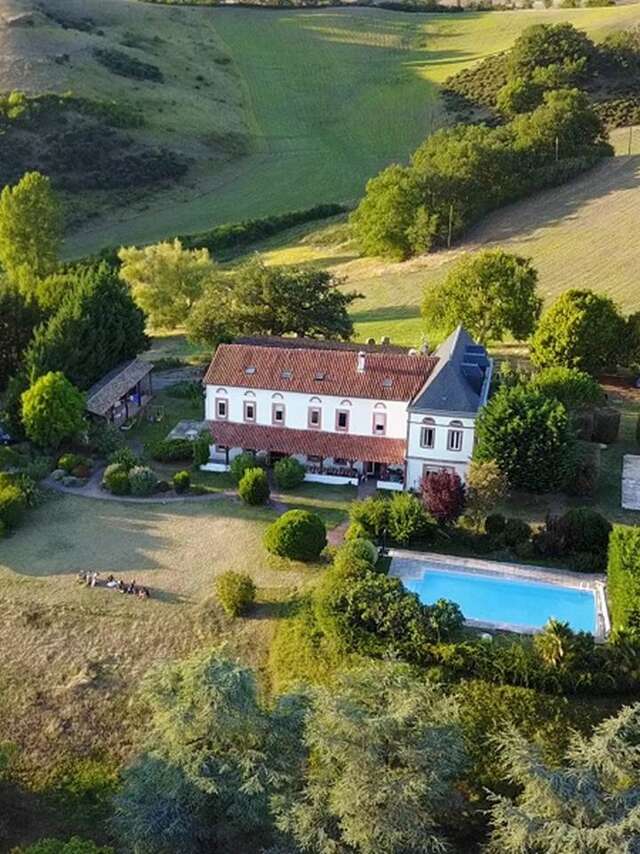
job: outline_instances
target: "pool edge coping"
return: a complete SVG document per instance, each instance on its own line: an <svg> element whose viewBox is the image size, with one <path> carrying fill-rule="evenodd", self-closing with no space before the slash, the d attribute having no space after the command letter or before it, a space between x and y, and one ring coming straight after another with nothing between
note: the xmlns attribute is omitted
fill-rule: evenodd
<svg viewBox="0 0 640 854"><path fill-rule="evenodd" d="M421 579L426 569L419 576L401 572L394 572L393 558L413 560L431 564L436 569L452 569L462 572L493 575L497 577L544 582L549 584L581 590L591 590L594 594L596 609L596 629L592 636L598 641L605 641L612 630L606 597L606 574L581 573L529 564L520 564L475 558L460 557L430 552L420 552L393 548L388 551L392 563L388 574L401 580L412 578ZM475 628L509 631L520 634L534 634L542 630L535 627L508 623L495 623L470 619L465 620L466 624Z"/></svg>

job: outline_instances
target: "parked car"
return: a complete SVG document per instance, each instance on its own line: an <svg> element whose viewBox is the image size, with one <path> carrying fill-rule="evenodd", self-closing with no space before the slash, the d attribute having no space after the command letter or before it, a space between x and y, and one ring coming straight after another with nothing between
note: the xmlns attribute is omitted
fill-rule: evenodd
<svg viewBox="0 0 640 854"><path fill-rule="evenodd" d="M13 438L4 425L0 424L0 446L7 446L15 443L17 440Z"/></svg>

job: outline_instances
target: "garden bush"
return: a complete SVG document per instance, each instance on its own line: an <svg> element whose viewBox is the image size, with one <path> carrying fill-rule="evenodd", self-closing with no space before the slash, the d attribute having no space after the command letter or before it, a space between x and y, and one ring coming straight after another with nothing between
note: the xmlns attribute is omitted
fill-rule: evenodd
<svg viewBox="0 0 640 854"><path fill-rule="evenodd" d="M212 439L208 432L203 432L193 443L193 462L196 467L206 464L210 458L210 447Z"/></svg>
<svg viewBox="0 0 640 854"><path fill-rule="evenodd" d="M345 541L364 539L368 539L368 533L364 526L359 522L351 522L347 528L344 537Z"/></svg>
<svg viewBox="0 0 640 854"><path fill-rule="evenodd" d="M164 80L162 73L158 67L149 63L145 63L122 51L115 49L94 48L93 53L97 61L114 74L137 80L145 80L163 84Z"/></svg>
<svg viewBox="0 0 640 854"><path fill-rule="evenodd" d="M426 474L421 481L421 495L424 506L429 515L442 525L452 524L462 515L465 504L465 488L458 474L445 470Z"/></svg>
<svg viewBox="0 0 640 854"><path fill-rule="evenodd" d="M68 473L72 473L74 469L78 466L86 464L85 458L77 454L68 452L60 456L57 463L57 467L64 470Z"/></svg>
<svg viewBox="0 0 640 854"><path fill-rule="evenodd" d="M191 483L191 473L185 470L174 473L172 481L175 492L179 494L183 494L189 491Z"/></svg>
<svg viewBox="0 0 640 854"><path fill-rule="evenodd" d="M127 472L139 463L138 459L134 453L129 447L124 446L115 450L109 454L108 459L109 465L121 465Z"/></svg>
<svg viewBox="0 0 640 854"><path fill-rule="evenodd" d="M15 483L4 483L0 488L0 522L5 530L10 530L18 525L22 517L26 504L24 495L21 489Z"/></svg>
<svg viewBox="0 0 640 854"><path fill-rule="evenodd" d="M609 407L604 408L600 408L595 411L593 441L605 444L611 444L615 442L618 437L621 419L621 414L619 410Z"/></svg>
<svg viewBox="0 0 640 854"><path fill-rule="evenodd" d="M597 405L603 401L603 393L597 381L588 373L575 368L560 366L553 366L542 369L531 378L531 385L548 397L555 398L565 405L568 410L574 410Z"/></svg>
<svg viewBox="0 0 640 854"><path fill-rule="evenodd" d="M577 439L587 442L591 442L593 436L595 420L595 415L592 409L573 410L570 414L572 428Z"/></svg>
<svg viewBox="0 0 640 854"><path fill-rule="evenodd" d="M247 469L257 468L257 463L252 453L242 452L231 460L229 469L232 477L236 484L239 483Z"/></svg>
<svg viewBox="0 0 640 854"><path fill-rule="evenodd" d="M115 495L125 495L130 493L129 471L123 463L113 463L108 465L103 474L102 485L110 492Z"/></svg>
<svg viewBox="0 0 640 854"><path fill-rule="evenodd" d="M370 541L365 539L353 539L344 543L338 550L334 559L334 564L340 566L347 566L351 560L363 560L373 568L377 562L378 556L378 551L374 544Z"/></svg>
<svg viewBox="0 0 640 854"><path fill-rule="evenodd" d="M408 493L396 492L388 503L388 531L390 539L400 545L407 545L418 540L424 540L430 537L434 526L429 521L419 499Z"/></svg>
<svg viewBox="0 0 640 854"><path fill-rule="evenodd" d="M215 589L217 598L222 608L228 616L235 617L245 613L255 601L256 589L254 582L248 574L231 571L227 571L218 576L215 581Z"/></svg>
<svg viewBox="0 0 640 854"><path fill-rule="evenodd" d="M238 485L238 493L240 497L246 504L254 506L265 504L269 500L270 490L266 472L261 468L250 468L245 471Z"/></svg>
<svg viewBox="0 0 640 854"><path fill-rule="evenodd" d="M574 440L566 408L562 403L528 387L517 386L512 388L502 387L481 411L476 424L477 443L474 458L481 460L495 460L513 488L534 492L549 492L564 484L573 459L572 455Z"/></svg>
<svg viewBox="0 0 640 854"><path fill-rule="evenodd" d="M130 492L133 496L144 497L151 495L155 490L156 485L158 478L151 468L144 466L135 466L128 473Z"/></svg>
<svg viewBox="0 0 640 854"><path fill-rule="evenodd" d="M283 514L267 529L264 539L264 544L268 551L274 554L296 560L309 561L317 559L327 544L326 529L323 521L317 514L303 510L290 510Z"/></svg>
<svg viewBox="0 0 640 854"><path fill-rule="evenodd" d="M291 489L295 488L304 482L305 474L305 468L298 460L292 457L286 457L277 461L274 466L274 474L277 485L281 489Z"/></svg>
<svg viewBox="0 0 640 854"><path fill-rule="evenodd" d="M115 426L101 421L89 421L87 432L89 449L98 456L103 458L107 458L116 451L123 447L124 443L121 434Z"/></svg>
<svg viewBox="0 0 640 854"><path fill-rule="evenodd" d="M363 530L367 538L378 540L382 537L383 533L388 527L390 500L379 496L371 497L366 499L352 502L349 509L350 524L360 526L359 530Z"/></svg>
<svg viewBox="0 0 640 854"><path fill-rule="evenodd" d="M607 568L608 582L608 592L613 628L617 630L631 626L640 627L640 527L614 526L609 541L608 564Z"/></svg>
<svg viewBox="0 0 640 854"><path fill-rule="evenodd" d="M514 517L506 519L504 529L502 535L506 546L513 548L530 540L532 532L530 527L524 520Z"/></svg>
<svg viewBox="0 0 640 854"><path fill-rule="evenodd" d="M609 521L601 514L589 508L572 508L562 515L559 521L561 535L564 542L564 550L569 553L593 553L602 556L607 554L612 527Z"/></svg>
<svg viewBox="0 0 640 854"><path fill-rule="evenodd" d="M187 439L166 439L156 442L149 446L148 450L153 460L160 462L191 461L193 458L193 442Z"/></svg>
<svg viewBox="0 0 640 854"><path fill-rule="evenodd" d="M566 480L565 489L569 494L584 497L593 497L597 489L600 471L601 450L597 443L580 441L576 443L574 454L573 470Z"/></svg>
<svg viewBox="0 0 640 854"><path fill-rule="evenodd" d="M506 518L501 514L495 513L487 516L484 523L485 531L488 536L492 538L500 537L504 532L506 525Z"/></svg>

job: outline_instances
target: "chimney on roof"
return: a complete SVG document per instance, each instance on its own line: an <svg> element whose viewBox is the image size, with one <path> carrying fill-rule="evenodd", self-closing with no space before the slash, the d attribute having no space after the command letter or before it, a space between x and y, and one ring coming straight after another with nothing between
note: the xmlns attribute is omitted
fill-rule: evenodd
<svg viewBox="0 0 640 854"><path fill-rule="evenodd" d="M370 337L370 338L367 339L367 342L366 342L368 346L374 346L376 342L375 343L375 339Z"/></svg>
<svg viewBox="0 0 640 854"><path fill-rule="evenodd" d="M390 340L389 336L382 336L380 342L381 346L389 346L390 344Z"/></svg>
<svg viewBox="0 0 640 854"><path fill-rule="evenodd" d="M359 351L357 357L357 373L364 373L366 369L366 353L363 351Z"/></svg>

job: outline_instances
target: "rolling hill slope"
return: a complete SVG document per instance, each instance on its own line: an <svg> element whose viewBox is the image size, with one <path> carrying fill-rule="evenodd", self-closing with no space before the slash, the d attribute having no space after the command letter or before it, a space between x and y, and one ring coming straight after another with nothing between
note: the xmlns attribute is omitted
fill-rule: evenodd
<svg viewBox="0 0 640 854"><path fill-rule="evenodd" d="M0 17L0 84L3 90L23 89L33 94L49 90L131 106L144 118L144 127L127 129L126 136L137 144L167 148L188 165L187 178L148 188L128 186L115 193L94 191L73 194L73 220L80 224L68 238L69 256L94 251L105 245L148 241L220 223L314 205L319 202L356 200L368 178L388 162L405 159L429 131L446 120L438 98L438 86L450 74L487 55L508 47L523 28L535 22L569 20L597 37L640 20L639 5L589 9L450 14L410 14L367 8L273 10L152 5L124 0L5 0ZM163 77L161 81L124 76L105 65L104 54L115 54L118 62L150 65ZM32 11L31 26L9 25L9 17Z"/></svg>
<svg viewBox="0 0 640 854"><path fill-rule="evenodd" d="M316 232L301 230L295 236L265 246L266 256L270 263L301 263L329 267L337 274L346 277L346 287L365 294L365 300L356 304L354 316L358 338L389 336L396 343L411 345L420 342L422 331L420 308L424 287L440 281L452 264L465 252L495 246L531 257L539 273L540 292L547 303L569 287L583 287L607 293L627 311L640 310L640 286L637 281L640 258L639 212L640 208L640 128L634 128L632 154L628 154L628 132L619 130L611 136L618 154L577 180L503 209L488 217L470 233L464 242L450 251L419 257L403 263L390 263L359 257L352 243L336 241L327 227ZM333 227L339 238L343 229Z"/></svg>

